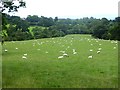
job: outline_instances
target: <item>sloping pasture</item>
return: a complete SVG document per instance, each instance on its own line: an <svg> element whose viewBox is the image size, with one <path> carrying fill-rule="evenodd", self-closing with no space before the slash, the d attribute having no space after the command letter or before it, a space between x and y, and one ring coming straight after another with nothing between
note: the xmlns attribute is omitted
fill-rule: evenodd
<svg viewBox="0 0 120 90"><path fill-rule="evenodd" d="M89 35L68 35L64 37L54 38L50 38L33 40L23 41L19 41L5 42L5 44L2 49L2 84L3 88L111 88L118 87L118 43L117 41L105 40L95 39L93 38ZM60 58L58 57L63 56Z"/></svg>

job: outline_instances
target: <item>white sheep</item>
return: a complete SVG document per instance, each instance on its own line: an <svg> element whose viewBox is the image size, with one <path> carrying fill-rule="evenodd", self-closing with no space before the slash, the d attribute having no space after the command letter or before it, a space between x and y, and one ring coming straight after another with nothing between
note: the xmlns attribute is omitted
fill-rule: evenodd
<svg viewBox="0 0 120 90"><path fill-rule="evenodd" d="M93 44L90 45L93 46Z"/></svg>
<svg viewBox="0 0 120 90"><path fill-rule="evenodd" d="M93 57L92 55L87 57L90 59L94 58Z"/></svg>
<svg viewBox="0 0 120 90"><path fill-rule="evenodd" d="M44 53L49 53L47 51Z"/></svg>
<svg viewBox="0 0 120 90"><path fill-rule="evenodd" d="M99 51L103 49L102 48L98 48Z"/></svg>
<svg viewBox="0 0 120 90"><path fill-rule="evenodd" d="M75 48L74 50L73 48L73 52L76 52Z"/></svg>
<svg viewBox="0 0 120 90"><path fill-rule="evenodd" d="M91 52L94 50L90 49L90 53Z"/></svg>
<svg viewBox="0 0 120 90"><path fill-rule="evenodd" d="M27 54L24 54L24 56L27 56Z"/></svg>
<svg viewBox="0 0 120 90"><path fill-rule="evenodd" d="M60 51L61 53L65 53L65 51Z"/></svg>
<svg viewBox="0 0 120 90"><path fill-rule="evenodd" d="M65 56L59 56L58 59L60 59L64 57Z"/></svg>
<svg viewBox="0 0 120 90"><path fill-rule="evenodd" d="M9 50L5 49L5 53L6 52Z"/></svg>
<svg viewBox="0 0 120 90"><path fill-rule="evenodd" d="M63 56L67 56L68 58L68 54L64 53Z"/></svg>
<svg viewBox="0 0 120 90"><path fill-rule="evenodd" d="M101 53L99 52L101 51L97 51L97 54Z"/></svg>
<svg viewBox="0 0 120 90"><path fill-rule="evenodd" d="M23 56L22 57L23 59L27 59L27 57Z"/></svg>
<svg viewBox="0 0 120 90"><path fill-rule="evenodd" d="M116 47L112 48L115 49L116 49Z"/></svg>
<svg viewBox="0 0 120 90"><path fill-rule="evenodd" d="M77 54L77 52L73 52L73 54Z"/></svg>

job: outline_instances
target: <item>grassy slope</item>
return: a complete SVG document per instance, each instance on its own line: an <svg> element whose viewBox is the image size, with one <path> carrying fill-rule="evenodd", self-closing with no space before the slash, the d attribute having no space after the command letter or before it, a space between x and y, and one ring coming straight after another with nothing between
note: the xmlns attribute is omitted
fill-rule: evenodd
<svg viewBox="0 0 120 90"><path fill-rule="evenodd" d="M69 35L64 38L60 38L50 39L51 38L46 39L42 39L26 41L16 42L6 42L6 44L3 48L3 50L8 48L8 52L3 51L3 86L4 88L17 87L25 87L29 88L31 87L35 88L44 87L62 87L71 88L75 87L80 88L95 88L102 87L100 88L111 87L118 87L117 82L118 84L117 76L118 78L118 52L117 54L118 47L115 43L111 43L111 41L99 40L97 43L95 39L93 39L87 35ZM58 51L60 51L63 50L70 56L62 59L61 59L56 58L62 54ZM102 49L101 53L99 54L96 53L99 47L103 48ZM22 59L23 53L27 53L27 59ZM77 53L76 55L73 55L72 50L72 49L76 49ZM88 59L89 54L90 55L94 55L92 59ZM93 52L88 51L93 48ZM117 49L113 49L113 47L117 47ZM93 46L89 45L93 43ZM15 49L17 46L18 50ZM69 46L71 48L66 48ZM90 39L90 43L89 41L88 39ZM98 44L102 44L101 46ZM40 43L42 42L43 44Z"/></svg>
<svg viewBox="0 0 120 90"><path fill-rule="evenodd" d="M0 90L2 87L2 46L0 44Z"/></svg>

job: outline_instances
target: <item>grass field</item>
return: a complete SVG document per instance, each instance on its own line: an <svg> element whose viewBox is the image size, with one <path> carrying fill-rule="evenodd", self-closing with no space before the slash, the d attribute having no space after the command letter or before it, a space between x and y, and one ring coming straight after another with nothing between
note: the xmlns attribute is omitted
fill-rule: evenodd
<svg viewBox="0 0 120 90"><path fill-rule="evenodd" d="M3 72L2 73L2 87L5 88L58 88L113 88L118 87L118 42L114 41L106 40L101 40L92 38L90 35L68 35L64 37L54 38L50 38L34 40L25 41L5 42L5 45L3 46L2 63ZM64 56L63 55L63 53L64 52L68 55ZM57 58L62 55L62 58ZM92 56L91 59L87 57ZM98 54L97 51L101 51Z"/></svg>

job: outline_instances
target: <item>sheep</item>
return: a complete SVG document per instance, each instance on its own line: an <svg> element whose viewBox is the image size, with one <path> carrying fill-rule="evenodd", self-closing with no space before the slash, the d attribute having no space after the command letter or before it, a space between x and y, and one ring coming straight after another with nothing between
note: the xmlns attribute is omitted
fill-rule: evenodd
<svg viewBox="0 0 120 90"><path fill-rule="evenodd" d="M19 48L14 48L17 50Z"/></svg>
<svg viewBox="0 0 120 90"><path fill-rule="evenodd" d="M91 52L94 50L90 49L90 53Z"/></svg>
<svg viewBox="0 0 120 90"><path fill-rule="evenodd" d="M23 56L22 57L23 59L27 59L27 57Z"/></svg>
<svg viewBox="0 0 120 90"><path fill-rule="evenodd" d="M65 53L65 51L60 51L61 53Z"/></svg>
<svg viewBox="0 0 120 90"><path fill-rule="evenodd" d="M74 50L73 48L73 52L76 52L75 48Z"/></svg>
<svg viewBox="0 0 120 90"><path fill-rule="evenodd" d="M64 57L65 56L59 56L58 59L60 59Z"/></svg>
<svg viewBox="0 0 120 90"><path fill-rule="evenodd" d="M27 56L27 54L24 54L24 56Z"/></svg>
<svg viewBox="0 0 120 90"><path fill-rule="evenodd" d="M99 52L102 48L98 48Z"/></svg>
<svg viewBox="0 0 120 90"><path fill-rule="evenodd" d="M44 53L49 53L47 51Z"/></svg>
<svg viewBox="0 0 120 90"><path fill-rule="evenodd" d="M73 54L77 54L77 52L73 52Z"/></svg>
<svg viewBox="0 0 120 90"><path fill-rule="evenodd" d="M6 52L9 50L5 49L5 53Z"/></svg>
<svg viewBox="0 0 120 90"><path fill-rule="evenodd" d="M101 53L99 52L101 51L97 51L97 54Z"/></svg>
<svg viewBox="0 0 120 90"><path fill-rule="evenodd" d="M115 49L116 49L116 47L112 48Z"/></svg>
<svg viewBox="0 0 120 90"><path fill-rule="evenodd" d="M93 57L92 55L87 57L90 59L94 58Z"/></svg>
<svg viewBox="0 0 120 90"><path fill-rule="evenodd" d="M73 54L77 54L77 53L75 49L73 49Z"/></svg>
<svg viewBox="0 0 120 90"><path fill-rule="evenodd" d="M63 56L67 56L68 58L68 54L64 53Z"/></svg>
<svg viewBox="0 0 120 90"><path fill-rule="evenodd" d="M93 44L90 45L93 46Z"/></svg>

